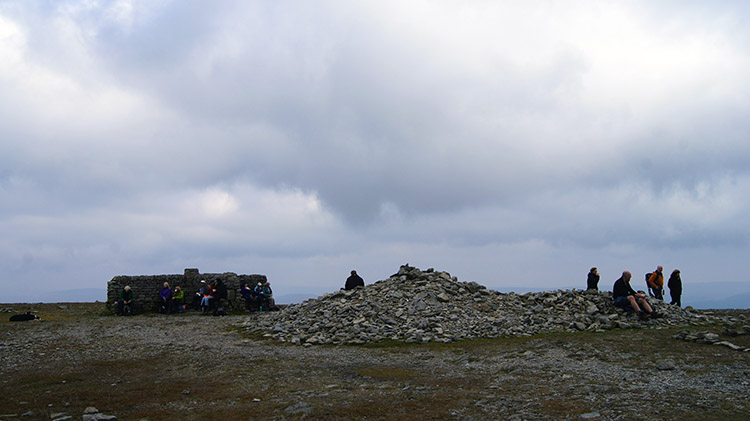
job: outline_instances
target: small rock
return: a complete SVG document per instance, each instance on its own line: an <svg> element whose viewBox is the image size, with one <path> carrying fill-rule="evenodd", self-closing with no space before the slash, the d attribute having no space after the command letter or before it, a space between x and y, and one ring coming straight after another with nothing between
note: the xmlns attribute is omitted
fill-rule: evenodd
<svg viewBox="0 0 750 421"><path fill-rule="evenodd" d="M311 412L312 408L311 404L305 402L301 402L294 405L287 407L284 411L288 414L306 414Z"/></svg>
<svg viewBox="0 0 750 421"><path fill-rule="evenodd" d="M722 345L730 348L734 350L743 350L743 348L732 343L727 341L721 341L717 342L714 342L713 345Z"/></svg>
<svg viewBox="0 0 750 421"><path fill-rule="evenodd" d="M675 370L677 367L674 361L668 360L661 360L656 363L656 368L660 370Z"/></svg>

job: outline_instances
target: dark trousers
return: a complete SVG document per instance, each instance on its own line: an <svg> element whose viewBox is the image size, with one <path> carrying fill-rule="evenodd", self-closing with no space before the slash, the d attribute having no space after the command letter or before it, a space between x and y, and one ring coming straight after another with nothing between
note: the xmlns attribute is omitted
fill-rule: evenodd
<svg viewBox="0 0 750 421"><path fill-rule="evenodd" d="M125 304L123 301L119 301L117 307L117 311L119 315L130 315L134 314L134 305L132 301L128 304ZM127 308L127 313L123 311L126 311Z"/></svg>
<svg viewBox="0 0 750 421"><path fill-rule="evenodd" d="M171 314L171 310L172 304L171 305L172 300L171 299L165 300L162 299L160 305L159 312L169 314Z"/></svg>
<svg viewBox="0 0 750 421"><path fill-rule="evenodd" d="M670 304L676 305L680 307L681 307L681 292L676 292L670 291L670 295L672 300Z"/></svg>
<svg viewBox="0 0 750 421"><path fill-rule="evenodd" d="M184 310L183 303L175 300L171 300L170 303L170 313L176 313L174 312L184 313Z"/></svg>

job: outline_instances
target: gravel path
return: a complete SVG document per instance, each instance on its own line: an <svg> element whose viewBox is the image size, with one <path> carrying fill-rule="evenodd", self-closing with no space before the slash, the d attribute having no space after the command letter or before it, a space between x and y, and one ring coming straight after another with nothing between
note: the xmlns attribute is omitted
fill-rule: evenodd
<svg viewBox="0 0 750 421"><path fill-rule="evenodd" d="M122 419L159 419L166 413L178 412L186 419L213 418L200 411L209 406L218 419L238 412L250 418L271 419L325 418L458 419L672 419L679 417L709 419L750 419L746 398L750 392L750 353L674 340L674 331L648 329L549 335L445 345L397 345L376 347L291 346L244 336L236 326L263 316L229 316L220 318L191 314L179 316L91 317L52 321L0 324L0 370L5 406L0 419L27 414L24 419L48 419L53 410L75 415L91 404ZM108 390L109 401L91 391L89 403L77 380L84 376L95 388ZM126 406L126 395L140 393L151 393Z"/></svg>

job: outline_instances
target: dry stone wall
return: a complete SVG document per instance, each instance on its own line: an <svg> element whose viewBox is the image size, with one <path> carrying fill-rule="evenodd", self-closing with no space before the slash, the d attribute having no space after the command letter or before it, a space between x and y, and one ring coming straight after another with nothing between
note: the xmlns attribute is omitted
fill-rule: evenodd
<svg viewBox="0 0 750 421"><path fill-rule="evenodd" d="M245 307L239 292L241 284L247 282L253 285L259 282L266 282L267 276L258 274L240 275L231 272L219 273L209 273L201 274L198 269L189 268L184 270L184 274L149 275L131 276L122 275L113 277L107 284L107 304L111 307L115 301L119 299L119 294L126 285L130 286L134 294L135 312L156 311L159 305L159 291L164 282L168 282L173 291L178 284L184 292L186 304L191 304L193 295L199 290L201 280L208 282L215 280L220 280L227 286L228 298L230 309L240 309Z"/></svg>

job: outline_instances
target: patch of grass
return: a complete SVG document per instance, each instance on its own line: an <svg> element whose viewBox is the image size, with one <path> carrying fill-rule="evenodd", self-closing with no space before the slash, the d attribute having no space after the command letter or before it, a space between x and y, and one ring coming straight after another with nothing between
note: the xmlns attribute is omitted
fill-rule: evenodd
<svg viewBox="0 0 750 421"><path fill-rule="evenodd" d="M404 380L416 377L419 373L414 370L406 369L402 367L388 367L378 366L376 367L372 367L357 369L353 370L357 374L364 377L369 377L378 380L388 380L397 381Z"/></svg>
<svg viewBox="0 0 750 421"><path fill-rule="evenodd" d="M0 304L0 308L7 311L2 313L5 317L0 318L0 324L13 323L30 323L28 322L10 322L9 320L11 315L31 312L37 315L45 321L62 321L84 317L93 317L102 315L107 313L106 304L102 302L96 302L92 303L31 303L9 304Z"/></svg>

